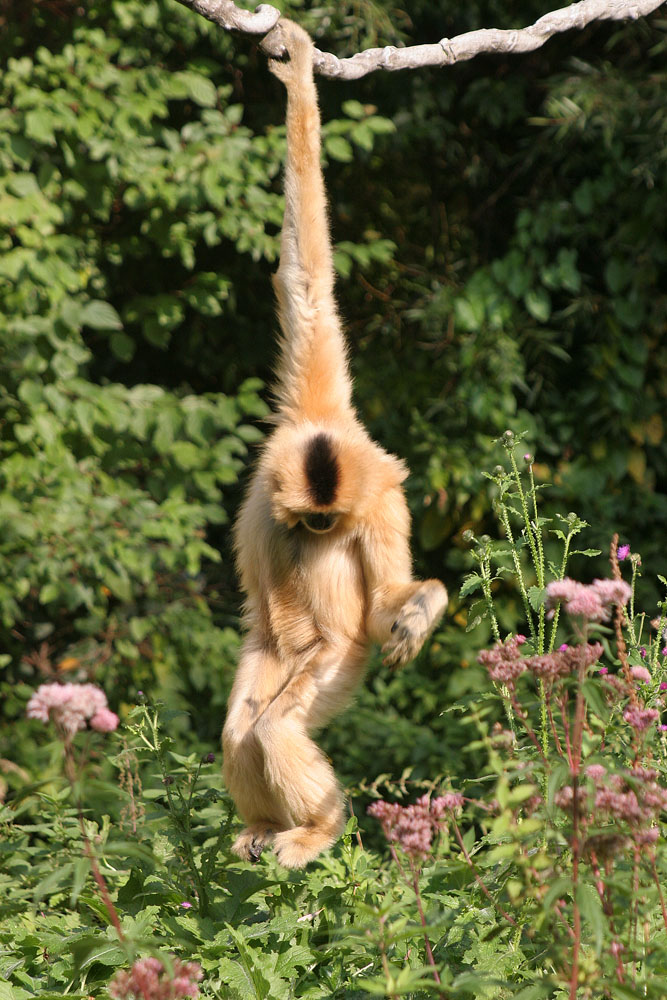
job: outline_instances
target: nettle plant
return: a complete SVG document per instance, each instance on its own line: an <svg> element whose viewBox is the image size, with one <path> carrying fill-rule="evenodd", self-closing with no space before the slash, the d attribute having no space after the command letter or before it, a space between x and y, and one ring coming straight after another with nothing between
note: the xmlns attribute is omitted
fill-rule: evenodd
<svg viewBox="0 0 667 1000"><path fill-rule="evenodd" d="M610 549L611 576L585 585L566 576L573 540L587 525L574 514L552 520L540 516L531 455L523 454L521 471L515 453L521 441L508 431L503 440L509 469L499 465L491 476L496 512L505 537L501 544L467 533L477 567L464 581L461 594L481 593L470 615L469 629L488 619L496 644L478 654L503 706L502 723L488 698L471 697L458 706L478 728L479 738L469 749L487 749L490 774L469 783L471 795L451 794L408 807L376 802L369 811L380 819L401 875L407 858L420 912L419 875L431 851L430 834L445 830L456 834L451 849L462 855L496 914L486 937L491 954L493 938L506 940L515 956L513 974L491 960L484 996L597 998L664 997L667 993L667 909L662 885L667 869L661 820L667 810L667 716L662 723L667 678L667 600L650 617L635 609L635 588L642 560L614 536ZM502 635L496 598L510 576L516 581L525 612L526 634ZM447 979L437 961L447 948L432 947L426 937L426 953L435 981L442 987ZM546 558L555 540L562 550L556 563ZM509 979L524 986L520 993L505 993ZM576 555L600 555L586 549Z"/></svg>

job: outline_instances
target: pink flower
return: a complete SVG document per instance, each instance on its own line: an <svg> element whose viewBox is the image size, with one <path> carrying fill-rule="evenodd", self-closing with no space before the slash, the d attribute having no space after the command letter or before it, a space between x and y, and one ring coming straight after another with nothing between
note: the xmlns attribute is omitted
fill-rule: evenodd
<svg viewBox="0 0 667 1000"><path fill-rule="evenodd" d="M646 730L658 719L659 715L658 710L641 708L638 706L631 706L624 712L623 718L638 732Z"/></svg>
<svg viewBox="0 0 667 1000"><path fill-rule="evenodd" d="M623 561L629 556L630 552L630 547L629 543L624 545L618 546L617 553L617 557L619 561Z"/></svg>
<svg viewBox="0 0 667 1000"><path fill-rule="evenodd" d="M174 957L172 961L174 977L170 976L162 962L158 958L151 957L136 960L129 971L123 970L117 972L109 985L109 993L116 1000L179 1000L183 998L199 996L199 988L197 984L204 976L201 967L196 962L184 963Z"/></svg>
<svg viewBox="0 0 667 1000"><path fill-rule="evenodd" d="M406 806L380 801L371 804L366 811L381 822L384 834L390 843L396 843L407 854L416 859L423 858L430 852L433 835L446 827L445 814L463 805L463 795L451 792L432 800L426 795L420 797L415 804Z"/></svg>
<svg viewBox="0 0 667 1000"><path fill-rule="evenodd" d="M97 731L105 733L114 731L117 727L120 721L118 716L107 708L101 708L90 720L90 726Z"/></svg>
<svg viewBox="0 0 667 1000"><path fill-rule="evenodd" d="M26 711L27 717L38 719L45 723L52 721L69 736L86 727L87 722L100 732L110 732L118 726L118 717L108 709L107 701L104 691L92 684L58 683L42 684L29 700Z"/></svg>
<svg viewBox="0 0 667 1000"><path fill-rule="evenodd" d="M515 680L526 670L526 661L522 658L519 648L525 641L525 636L517 636L498 643L490 650L483 650L478 656L478 661L487 668L490 679L496 683L504 684L513 687Z"/></svg>
<svg viewBox="0 0 667 1000"><path fill-rule="evenodd" d="M640 666L633 666L630 671L632 676L637 680L642 681L646 683L650 683L652 679L650 673L647 668Z"/></svg>
<svg viewBox="0 0 667 1000"><path fill-rule="evenodd" d="M188 901L184 901L180 903L181 907L185 909L189 909L192 908L192 904Z"/></svg>
<svg viewBox="0 0 667 1000"><path fill-rule="evenodd" d="M568 615L580 616L588 620L601 622L609 619L612 605L625 605L631 597L631 588L625 581L612 579L596 580L590 585L584 585L567 577L562 580L552 581L547 585L547 607L552 610L560 603Z"/></svg>
<svg viewBox="0 0 667 1000"><path fill-rule="evenodd" d="M582 667L586 668L597 662L604 650L600 643L594 644L584 644L570 647L547 654L538 655L526 658L525 663L526 668L539 678L548 683L552 683L558 678L566 677L577 671Z"/></svg>
<svg viewBox="0 0 667 1000"><path fill-rule="evenodd" d="M608 668L603 666L604 667L600 667L598 673L603 676L608 674Z"/></svg>

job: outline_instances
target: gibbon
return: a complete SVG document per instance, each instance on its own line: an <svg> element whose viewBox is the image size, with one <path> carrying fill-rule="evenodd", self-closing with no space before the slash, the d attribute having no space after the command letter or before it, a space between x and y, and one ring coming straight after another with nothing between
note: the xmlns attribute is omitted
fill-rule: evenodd
<svg viewBox="0 0 667 1000"><path fill-rule="evenodd" d="M303 29L283 19L270 34L288 51L285 60L270 59L269 68L287 88L287 157L285 175L285 209L279 269L273 278L282 333L273 430L265 443L235 526L235 550L242 587L247 597L245 613L246 636L232 690L223 734L224 778L246 826L231 849L243 859L257 861L264 847L272 845L282 866L300 869L333 843L343 825L343 797L330 763L310 737L345 705L363 675L370 641L381 642L386 664L396 667L414 658L448 604L446 590L439 580L412 580L408 511L401 484L408 474L404 463L374 443L354 413L344 338L334 296L334 277L324 184L320 164L320 120L313 74L313 42Z"/></svg>

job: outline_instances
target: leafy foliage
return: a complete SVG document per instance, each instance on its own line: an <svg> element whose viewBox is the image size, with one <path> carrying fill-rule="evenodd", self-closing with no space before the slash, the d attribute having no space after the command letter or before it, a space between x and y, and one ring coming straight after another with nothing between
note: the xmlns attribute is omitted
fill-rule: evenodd
<svg viewBox="0 0 667 1000"><path fill-rule="evenodd" d="M268 857L252 870L228 855L233 816L211 755L240 642L229 530L266 407L274 327L270 281L281 219L282 97L251 40L231 37L170 0L104 0L84 6L47 0L30 8L10 0L0 8L0 409L1 800L0 998L104 996L113 973L141 953L201 961L204 996L245 997L424 995L435 989L413 884L401 878L364 806L379 795L407 801L447 779L477 803L496 797L501 809L494 817L470 803L460 820L463 849L451 831L423 864L417 888L447 997L563 997L553 920L558 898L568 918L576 900L584 927L581 997L616 969L609 952L610 918L587 887L574 897L561 882L538 900L526 857L554 858L567 879L565 825L530 827L524 789L541 782L539 763L521 769L499 753L493 728L507 717L476 656L492 637L525 629L538 651L549 636L543 599L546 579L564 575L563 552L581 579L606 573L595 555L617 530L644 559L644 576L634 563L637 600L650 614L632 616L631 664L638 667L658 600L666 506L665 361L665 28L659 14L637 24L593 26L528 56L480 59L448 70L374 76L352 85L321 83L325 146L341 300L349 326L359 408L381 444L408 458L418 568L447 579L452 597L446 624L409 672L387 676L375 661L359 698L325 735L357 814L337 849L304 874L286 874ZM364 46L429 41L482 26L526 25L545 7L414 2L406 12L379 0L339 5L282 4L327 47L344 56ZM63 780L62 745L22 718L29 695L42 678L100 682L124 721L120 736L78 735L76 747L85 783ZM614 996L663 995L664 948L635 949L637 973L614 985ZM644 878L639 901L621 864L613 901L653 927L660 914L654 881ZM128 941L118 941L83 847L80 812ZM483 478L508 427L531 458ZM531 469L533 490L554 483L528 527L516 476ZM514 914L523 932L499 918L465 858L467 851L495 900ZM588 684L591 717L607 720L605 707ZM499 514L503 539L490 540Z"/></svg>

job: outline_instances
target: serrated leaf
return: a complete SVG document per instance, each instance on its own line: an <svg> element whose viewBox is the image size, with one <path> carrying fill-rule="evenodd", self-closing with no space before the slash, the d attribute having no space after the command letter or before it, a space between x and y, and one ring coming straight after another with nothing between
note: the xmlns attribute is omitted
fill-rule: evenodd
<svg viewBox="0 0 667 1000"><path fill-rule="evenodd" d="M459 592L459 597L462 599L482 586L483 578L478 574L471 574L470 576L466 577Z"/></svg>
<svg viewBox="0 0 667 1000"><path fill-rule="evenodd" d="M539 611L540 607L543 605L546 598L546 588L540 588L536 586L532 586L527 589L527 594L530 605L535 612Z"/></svg>

